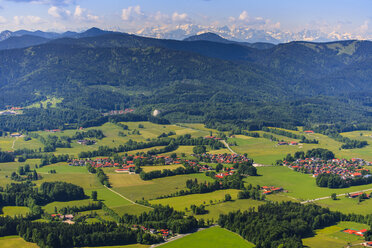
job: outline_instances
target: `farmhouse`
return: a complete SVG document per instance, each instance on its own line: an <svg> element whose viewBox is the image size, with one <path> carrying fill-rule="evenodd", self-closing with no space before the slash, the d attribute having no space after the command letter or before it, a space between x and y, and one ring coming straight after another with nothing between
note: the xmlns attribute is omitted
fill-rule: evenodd
<svg viewBox="0 0 372 248"><path fill-rule="evenodd" d="M303 132L306 133L311 134L315 132L311 130L307 130Z"/></svg>
<svg viewBox="0 0 372 248"><path fill-rule="evenodd" d="M13 133L9 136L14 137L19 137L22 135L19 133Z"/></svg>
<svg viewBox="0 0 372 248"><path fill-rule="evenodd" d="M263 190L263 194L267 195L270 194L274 193L275 192L280 192L284 189L280 187L268 186L262 186L261 189Z"/></svg>
<svg viewBox="0 0 372 248"><path fill-rule="evenodd" d="M288 142L278 142L278 145L288 145Z"/></svg>
<svg viewBox="0 0 372 248"><path fill-rule="evenodd" d="M364 237L364 233L367 232L367 229L362 229L358 231L350 229L345 229L341 232L344 232L350 234L356 235L362 237Z"/></svg>

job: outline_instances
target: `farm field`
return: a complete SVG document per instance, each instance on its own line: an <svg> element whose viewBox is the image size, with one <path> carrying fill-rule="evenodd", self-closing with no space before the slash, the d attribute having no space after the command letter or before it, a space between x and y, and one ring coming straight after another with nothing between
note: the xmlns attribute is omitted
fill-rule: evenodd
<svg viewBox="0 0 372 248"><path fill-rule="evenodd" d="M363 200L363 201L359 203L357 198L353 199L345 197L346 196L344 196L338 197L338 200L327 199L318 201L317 200L316 204L321 206L330 208L330 209L335 211L339 211L346 214L352 213L365 215L368 214L372 214L372 200L370 199Z"/></svg>
<svg viewBox="0 0 372 248"><path fill-rule="evenodd" d="M108 174L114 190L128 198L134 201L143 199L142 197L147 200L152 199L165 195L171 194L186 188L186 180L196 178L200 181L210 181L214 179L208 177L201 173L198 174L180 175L144 181L139 178L139 175L117 174Z"/></svg>
<svg viewBox="0 0 372 248"><path fill-rule="evenodd" d="M350 243L354 246L364 241L360 236L344 233L343 234L342 230L347 229L359 230L364 229L369 229L368 225L351 222L341 222L336 225L317 230L315 236L303 239L303 244L309 247L315 248L338 247L340 248L345 247Z"/></svg>
<svg viewBox="0 0 372 248"><path fill-rule="evenodd" d="M200 182L215 180L202 173L174 176L144 181L136 174L116 173L114 168L103 168L109 179L113 192L103 186L94 174L90 174L85 167L73 167L64 162L38 168L34 166L41 163L41 159L30 159L22 163L17 162L0 164L0 187L15 181L10 181L10 174L26 164L30 164L31 169L36 169L43 179L34 182L39 187L43 182L62 181L78 185L83 187L86 195L90 196L92 191L97 191L99 200L120 215L127 213L138 215L152 209L145 206L134 204L130 201L148 200L152 204L169 205L180 211L185 211L187 215L193 215L190 209L191 204L198 205L204 204L208 213L201 215L194 215L197 219L212 220L215 224L221 214L226 214L232 211L255 209L266 202L249 199L237 199L238 190L222 190L204 194L196 194L178 197L160 199L156 198L186 189L186 179L196 179ZM119 126L113 123L107 123L99 127L88 128L83 130L97 129L102 130L105 136L94 145L88 146L79 145L74 140L71 144L72 148L57 148L55 155L66 154L76 158L81 151L97 150L99 146L116 147L130 140L145 142L149 139L156 138L163 133L175 132L174 138L179 135L190 134L194 137L203 137L211 134L216 135L217 131L206 128L201 124L160 125L147 122L127 122L122 124L128 125L129 130L124 130ZM284 192L266 196L266 200L275 202L290 201L303 201L328 196L334 193L338 194L358 191L364 189L372 189L372 184L342 189L329 189L316 186L315 179L311 175L295 172L286 167L279 166L257 167L259 176L244 178L246 184L283 187L288 193ZM312 139L317 138L320 144L306 144L299 146L278 146L277 143L264 138L256 138L240 135L230 138L228 142L236 142L237 146L230 146L233 150L241 154L246 153L258 163L271 164L291 153L322 147L332 150L337 157L346 158L358 157L372 160L372 150L370 146L361 149L339 150L341 143L319 134L304 134L299 131L290 131ZM192 234L181 239L160 247L194 247L190 242L203 242L217 237L217 245L211 242L214 248L223 243L224 247L253 247L253 245L245 241L238 236L224 229L215 227L204 231ZM338 231L346 224L341 222L338 225L317 231L316 236L304 239L304 243L311 247L325 247L330 244L344 246L346 242L356 243L361 241L352 237L348 237ZM314 202L318 205L346 213L371 214L372 200L366 200L360 203L355 199L341 197L336 201L329 199ZM26 142L23 138L8 138L0 137L0 148L10 149L13 144L15 149L29 146L35 149L44 147L36 138ZM46 213L54 213L55 207L59 209L68 206L80 206L87 205L93 200L85 199L84 200L65 202L54 202L42 207ZM99 217L86 219L87 223L96 223L101 218L105 220L114 220L102 210L80 212L79 215L87 215L94 211ZM184 154L186 159L192 159L193 146L181 146L175 151L163 154L168 156L173 153ZM27 213L30 209L22 207L3 207L4 214L12 216L23 213ZM361 140L371 140L372 132L364 131L362 137L359 132L342 133L346 137ZM145 172L168 169L172 170L183 165L176 164L164 166L142 166ZM36 133L43 136L51 135L62 136L72 136L79 130L65 130L57 133L41 131ZM145 153L150 150L164 148L160 146L127 152L129 154ZM229 149L211 150L207 147L208 152L216 154L230 153ZM289 141L296 140L284 136L268 133L281 140ZM143 248L149 246L137 245L119 246L125 248ZM224 202L225 193L232 195L232 201ZM124 137L118 136L119 131L128 135ZM138 130L140 134L130 134L134 130ZM51 174L50 170L55 170L56 174ZM265 132L258 131L262 137ZM124 199L120 194L130 200ZM29 247L20 245L17 247ZM210 166L215 167L211 162Z"/></svg>
<svg viewBox="0 0 372 248"><path fill-rule="evenodd" d="M6 206L2 208L2 212L3 212L2 216L9 216L14 217L18 215L22 215L24 216L28 213L30 213L30 209L27 207L22 207L10 206Z"/></svg>
<svg viewBox="0 0 372 248"><path fill-rule="evenodd" d="M372 185L368 185L354 186L349 188L337 189L323 188L316 186L315 179L311 175L307 174L303 174L299 172L296 172L286 167L280 166L273 166L269 167L258 167L257 170L260 176L254 177L247 177L244 181L248 184L264 186L274 186L281 187L289 192L284 194L302 201L313 199L321 197L329 196L333 193L339 194L343 193L354 192L365 189L369 189L372 188Z"/></svg>
<svg viewBox="0 0 372 248"><path fill-rule="evenodd" d="M211 248L221 247L232 248L250 248L254 247L254 245L245 240L238 235L225 229L218 227L212 227L205 230L200 231L182 238L168 243L160 246L162 248L186 248L190 247Z"/></svg>
<svg viewBox="0 0 372 248"><path fill-rule="evenodd" d="M7 236L5 237L0 237L0 247L3 248L12 248L16 247L23 248L38 248L39 246L33 243L27 242L22 238L18 236Z"/></svg>
<svg viewBox="0 0 372 248"><path fill-rule="evenodd" d="M175 209L181 211L185 211L185 207L186 208L190 209L190 205L194 204L198 206L203 204L204 205L211 205L210 201L213 201L212 205L213 204L218 204L222 202L223 202L225 194L230 194L233 200L236 200L239 190L229 189L227 190L219 190L214 192L201 194L195 194L177 197L168 198L155 200L150 201L151 204L155 204L168 205L172 206Z"/></svg>

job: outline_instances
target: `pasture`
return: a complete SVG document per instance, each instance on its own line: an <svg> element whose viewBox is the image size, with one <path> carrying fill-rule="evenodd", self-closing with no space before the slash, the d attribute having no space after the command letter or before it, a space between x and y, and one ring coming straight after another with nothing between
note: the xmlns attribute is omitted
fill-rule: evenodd
<svg viewBox="0 0 372 248"><path fill-rule="evenodd" d="M300 201L304 201L321 197L329 196L333 193L339 194L351 192L355 192L361 190L372 188L372 184L368 185L355 186L350 188L336 189L322 188L317 186L313 177L309 174L303 174L299 172L296 172L286 167L280 166L272 166L268 167L258 167L257 169L259 176L253 177L247 177L244 181L248 184L264 186L273 186L282 187L289 192L284 194L295 198Z"/></svg>
<svg viewBox="0 0 372 248"><path fill-rule="evenodd" d="M7 206L2 208L2 212L3 212L2 216L9 216L13 217L21 215L25 216L26 214L30 213L31 210L27 207L11 206Z"/></svg>
<svg viewBox="0 0 372 248"><path fill-rule="evenodd" d="M7 236L5 237L0 237L0 247L5 248L12 248L16 247L23 248L38 248L39 246L33 243L27 242L22 238L18 236Z"/></svg>
<svg viewBox="0 0 372 248"><path fill-rule="evenodd" d="M136 200L140 200L143 198L147 200L153 199L160 196L165 195L171 194L186 188L186 180L196 178L200 181L210 181L214 179L208 177L201 173L198 174L180 175L156 179L146 181L140 180L139 175L117 174L108 174L114 190L118 192L128 198L134 201Z"/></svg>
<svg viewBox="0 0 372 248"><path fill-rule="evenodd" d="M328 199L317 201L316 200L316 204L321 206L323 207L327 207L334 211L339 211L346 214L352 213L365 215L368 214L372 214L372 199L368 199L364 200L361 202L358 201L358 197L354 199L343 196L340 196L337 200Z"/></svg>
<svg viewBox="0 0 372 248"><path fill-rule="evenodd" d="M369 229L368 225L351 222L341 222L336 225L317 230L315 236L303 239L303 245L314 248L340 247L346 247L349 243L353 246L363 242L363 238L351 234L343 233L342 230L347 229L361 230L362 229Z"/></svg>
<svg viewBox="0 0 372 248"><path fill-rule="evenodd" d="M233 248L253 248L254 244L248 242L238 235L225 229L218 227L213 227L188 235L182 238L165 244L160 246L162 248L187 248L191 247L212 248L220 247Z"/></svg>

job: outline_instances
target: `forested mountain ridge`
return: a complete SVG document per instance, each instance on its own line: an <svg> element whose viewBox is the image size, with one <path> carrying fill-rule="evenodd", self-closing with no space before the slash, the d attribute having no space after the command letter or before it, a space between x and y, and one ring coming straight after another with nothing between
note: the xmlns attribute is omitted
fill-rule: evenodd
<svg viewBox="0 0 372 248"><path fill-rule="evenodd" d="M122 33L102 32L92 29L82 38L63 38L50 41L46 43L25 48L0 51L0 109L10 106L26 106L52 96L63 99L56 110L25 110L23 120L30 114L34 115L39 111L43 116L60 111L64 112L64 118L57 122L49 121L48 126L85 121L106 111L131 107L143 113L149 114L152 108L162 109L162 116L173 121L204 121L208 119L261 121L297 125L309 123L360 122L368 122L371 117L371 84L372 42L364 41L347 41L328 43L293 42L278 45L268 49L256 49L239 44L204 41L183 41L152 39ZM18 116L1 116L4 120L0 129L19 129L20 125L13 122L25 122Z"/></svg>

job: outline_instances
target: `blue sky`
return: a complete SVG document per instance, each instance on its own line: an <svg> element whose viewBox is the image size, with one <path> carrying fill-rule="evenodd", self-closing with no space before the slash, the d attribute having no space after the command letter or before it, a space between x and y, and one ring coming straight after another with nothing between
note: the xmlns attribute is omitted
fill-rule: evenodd
<svg viewBox="0 0 372 248"><path fill-rule="evenodd" d="M122 0L0 0L0 30L12 30L25 29L55 31L73 30L78 31L94 26L106 29L136 32L141 29L157 27L170 29L179 25L192 24L206 26L214 26L245 27L268 31L273 30L279 30L283 32L298 32L302 30L319 30L330 33L334 32L351 34L362 37L372 33L372 0L254 0Z"/></svg>

